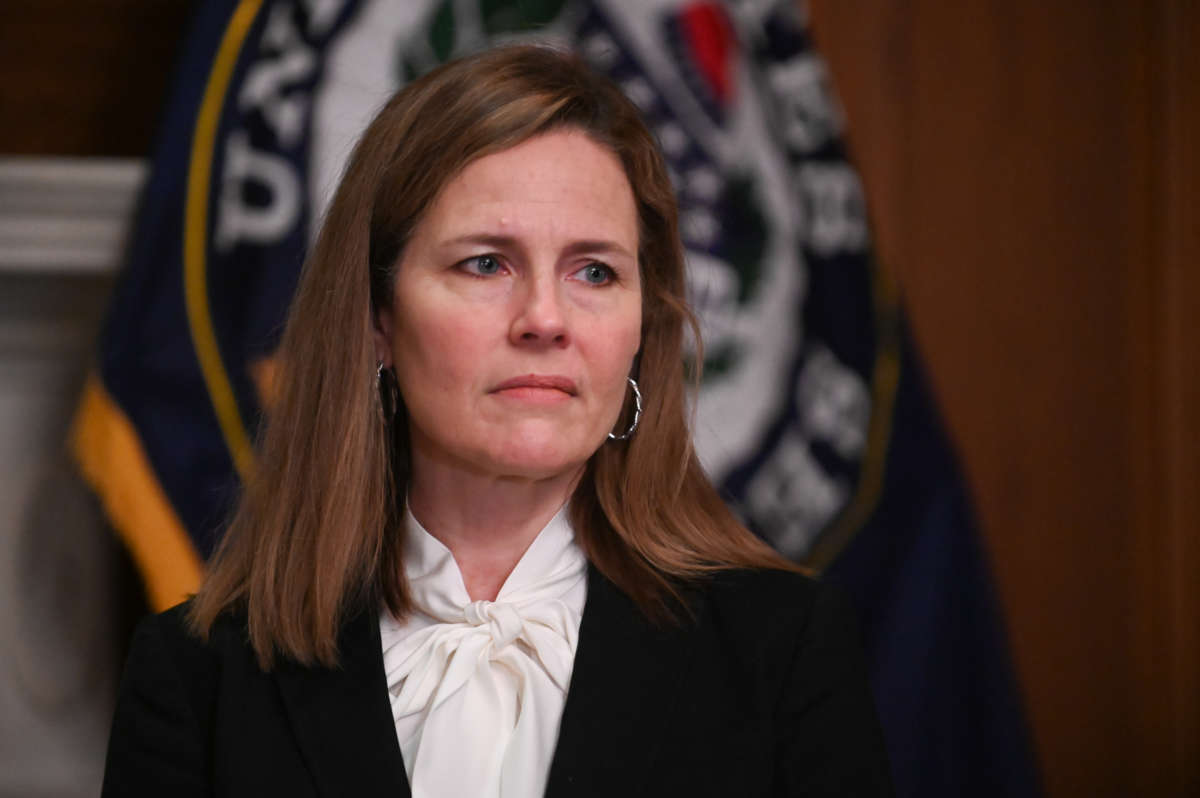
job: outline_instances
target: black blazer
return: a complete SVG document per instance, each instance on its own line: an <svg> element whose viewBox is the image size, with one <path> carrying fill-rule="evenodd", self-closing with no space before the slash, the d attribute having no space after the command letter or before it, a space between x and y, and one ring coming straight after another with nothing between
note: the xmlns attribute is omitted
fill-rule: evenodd
<svg viewBox="0 0 1200 798"><path fill-rule="evenodd" d="M720 575L693 595L694 621L665 629L648 623L628 598L592 567L574 668L546 790L546 796L875 796L892 794L886 759L852 615L843 600L826 586L800 576L778 572L737 572ZM341 667L334 669L283 664L268 674L258 668L240 623L222 619L206 644L187 635L182 605L138 626L116 706L103 789L103 796L410 796L390 711L376 613L367 611L346 624L341 634Z"/></svg>

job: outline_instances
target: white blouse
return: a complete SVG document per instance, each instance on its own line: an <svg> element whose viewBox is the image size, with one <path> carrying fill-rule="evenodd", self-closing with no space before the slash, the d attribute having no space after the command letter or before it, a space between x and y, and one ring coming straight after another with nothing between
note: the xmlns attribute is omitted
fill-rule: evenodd
<svg viewBox="0 0 1200 798"><path fill-rule="evenodd" d="M471 601L452 553L406 512L405 566L415 610L403 623L381 611L381 636L385 671L396 730L414 798L463 797L525 798L543 794L572 670L586 593L586 559L576 542L564 507L537 536L500 589L496 601Z"/></svg>

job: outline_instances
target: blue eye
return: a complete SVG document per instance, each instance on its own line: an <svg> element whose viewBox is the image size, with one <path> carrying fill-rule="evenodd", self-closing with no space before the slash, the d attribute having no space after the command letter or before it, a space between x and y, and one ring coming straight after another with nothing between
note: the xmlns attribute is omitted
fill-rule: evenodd
<svg viewBox="0 0 1200 798"><path fill-rule="evenodd" d="M482 255L466 259L460 264L461 268L470 274L477 276L488 276L500 273L502 266L499 260L493 255Z"/></svg>
<svg viewBox="0 0 1200 798"><path fill-rule="evenodd" d="M589 284L594 285L605 285L615 280L615 273L611 267L599 262L594 262L585 266L575 273L580 279Z"/></svg>

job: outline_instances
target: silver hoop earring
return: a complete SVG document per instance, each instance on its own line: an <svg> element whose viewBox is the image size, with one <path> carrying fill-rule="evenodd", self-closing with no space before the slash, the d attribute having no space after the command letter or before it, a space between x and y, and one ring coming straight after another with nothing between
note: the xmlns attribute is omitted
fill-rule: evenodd
<svg viewBox="0 0 1200 798"><path fill-rule="evenodd" d="M607 438L611 440L621 441L628 440L633 434L638 427L642 410L642 396L637 383L631 376L628 381L633 391L635 402L634 415L631 423L627 430L621 435L616 435L610 431Z"/></svg>

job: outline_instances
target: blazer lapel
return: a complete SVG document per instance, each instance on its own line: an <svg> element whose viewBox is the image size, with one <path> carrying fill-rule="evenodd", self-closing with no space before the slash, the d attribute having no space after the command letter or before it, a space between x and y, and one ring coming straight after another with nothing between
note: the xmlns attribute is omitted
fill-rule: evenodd
<svg viewBox="0 0 1200 798"><path fill-rule="evenodd" d="M645 778L691 662L690 651L695 635L690 633L691 623L658 627L650 623L627 596L589 564L588 594L580 630L580 638L545 795L549 798L560 796L606 796L635 794Z"/></svg>
<svg viewBox="0 0 1200 798"><path fill-rule="evenodd" d="M340 637L340 668L333 669L285 664L275 671L290 722L319 791L324 797L375 794L410 798L410 791L389 705L376 612L367 610L347 623Z"/></svg>

